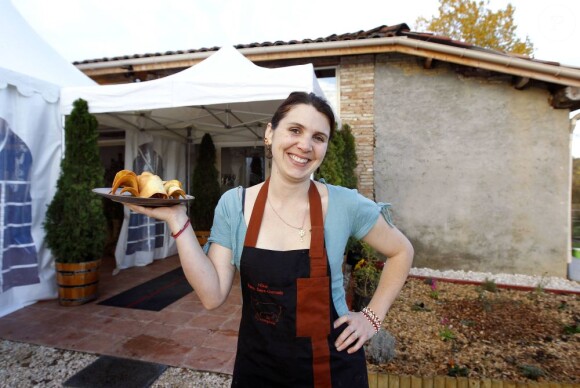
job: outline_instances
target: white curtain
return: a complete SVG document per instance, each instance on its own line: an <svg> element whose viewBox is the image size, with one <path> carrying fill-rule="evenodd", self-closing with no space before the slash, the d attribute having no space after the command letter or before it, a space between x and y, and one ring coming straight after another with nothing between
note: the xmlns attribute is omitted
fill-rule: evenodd
<svg viewBox="0 0 580 388"><path fill-rule="evenodd" d="M117 266L116 271L134 266L142 266L150 264L153 260L165 258L177 253L176 245L165 223L142 215L131 212L126 207L124 218L115 253ZM155 136L146 132L133 130L126 132L125 163L125 169L132 170L138 175L145 171L149 171L159 176L164 180L175 179L185 182L185 144L160 136Z"/></svg>
<svg viewBox="0 0 580 388"><path fill-rule="evenodd" d="M58 109L59 87L15 72L0 68L0 271L0 317L43 299L55 299L57 292L53 257L45 244L45 235L43 227L46 210L56 191L56 184L59 174L62 149L62 127Z"/></svg>

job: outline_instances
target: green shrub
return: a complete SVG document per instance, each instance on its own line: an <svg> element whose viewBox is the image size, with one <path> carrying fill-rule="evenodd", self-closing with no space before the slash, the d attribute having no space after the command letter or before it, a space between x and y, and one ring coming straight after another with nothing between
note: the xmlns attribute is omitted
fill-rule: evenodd
<svg viewBox="0 0 580 388"><path fill-rule="evenodd" d="M212 227L215 208L219 200L220 196L219 174L215 166L216 162L216 150L211 135L207 133L202 137L199 154L197 158L197 163L193 173L192 186L192 194L195 198L192 205L192 221L196 231L203 230L208 230Z"/></svg>
<svg viewBox="0 0 580 388"><path fill-rule="evenodd" d="M57 182L57 190L52 202L48 205L44 227L46 234L46 243L51 250L57 261L65 263L77 263L101 259L106 241L106 221L103 209L103 199L95 194L90 190L103 186L104 169L100 161L98 145L98 123L95 117L89 113L87 101L80 99L74 102L74 109L65 121L65 143L64 158L61 162L61 172Z"/></svg>

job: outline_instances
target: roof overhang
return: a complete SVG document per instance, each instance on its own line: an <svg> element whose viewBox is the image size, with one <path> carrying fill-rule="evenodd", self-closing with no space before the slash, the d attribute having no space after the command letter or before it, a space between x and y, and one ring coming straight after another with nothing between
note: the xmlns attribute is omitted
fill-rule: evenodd
<svg viewBox="0 0 580 388"><path fill-rule="evenodd" d="M527 78L565 86L580 87L580 69L561 65L556 63L547 63L492 51L460 47L397 36L366 39L278 45L238 49L241 53L253 62L319 57L375 54L395 52L497 72L527 79ZM98 76L103 74L126 73L128 65L135 71L143 71L166 68L188 67L210 56L214 51L200 52L144 57L78 64L78 68L90 76Z"/></svg>

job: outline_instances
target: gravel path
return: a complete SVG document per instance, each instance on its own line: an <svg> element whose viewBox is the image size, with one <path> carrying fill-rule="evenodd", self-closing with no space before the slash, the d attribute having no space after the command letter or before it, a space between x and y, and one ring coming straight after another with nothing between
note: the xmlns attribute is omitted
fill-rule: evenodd
<svg viewBox="0 0 580 388"><path fill-rule="evenodd" d="M96 360L98 356L92 354L56 349L40 346L4 340L0 340L0 385L7 388L54 387L62 387L66 380ZM166 387L229 387L231 383L231 376L223 374L196 371L188 369L169 367L151 387L157 388Z"/></svg>
<svg viewBox="0 0 580 388"><path fill-rule="evenodd" d="M96 355L57 349L10 341L0 340L0 380L2 387L12 388L47 387L61 387L64 381L97 359ZM485 273L460 271L441 271L422 268L412 268L410 275L482 282L488 280L492 280L498 284L524 286L580 292L580 283L561 278L551 277ZM164 387L229 387L231 382L231 376L222 374L195 371L187 369L169 367L152 386L157 388Z"/></svg>

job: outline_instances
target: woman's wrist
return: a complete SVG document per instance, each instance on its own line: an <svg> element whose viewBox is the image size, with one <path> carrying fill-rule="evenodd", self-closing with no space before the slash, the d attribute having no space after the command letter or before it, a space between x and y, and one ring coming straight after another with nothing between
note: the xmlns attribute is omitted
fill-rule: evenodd
<svg viewBox="0 0 580 388"><path fill-rule="evenodd" d="M372 326L375 331L375 333L378 333L382 325L382 320L378 318L378 317L374 311L367 306L362 309L361 312L367 320Z"/></svg>
<svg viewBox="0 0 580 388"><path fill-rule="evenodd" d="M168 225L171 232L171 235L174 236L178 234L190 225L185 225L189 222L189 218L186 213L179 213L174 217L172 217L171 221L168 222Z"/></svg>

